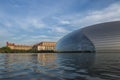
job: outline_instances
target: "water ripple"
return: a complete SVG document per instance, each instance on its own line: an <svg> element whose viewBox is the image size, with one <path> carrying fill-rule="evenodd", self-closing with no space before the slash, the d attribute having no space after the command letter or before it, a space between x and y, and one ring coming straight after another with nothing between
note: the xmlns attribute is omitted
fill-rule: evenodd
<svg viewBox="0 0 120 80"><path fill-rule="evenodd" d="M21 54L15 53L17 54L0 54L0 80L120 80L120 54L106 54L84 53L77 54L75 53L66 54L62 53L50 53L32 54L25 54L19 53Z"/></svg>

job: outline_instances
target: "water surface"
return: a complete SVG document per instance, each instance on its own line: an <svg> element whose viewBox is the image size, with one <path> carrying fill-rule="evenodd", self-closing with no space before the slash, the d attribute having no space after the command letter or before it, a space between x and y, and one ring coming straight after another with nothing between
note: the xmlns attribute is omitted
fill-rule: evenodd
<svg viewBox="0 0 120 80"><path fill-rule="evenodd" d="M1 52L0 57L0 80L120 80L120 53L38 53L34 54L28 53L14 53L2 54Z"/></svg>

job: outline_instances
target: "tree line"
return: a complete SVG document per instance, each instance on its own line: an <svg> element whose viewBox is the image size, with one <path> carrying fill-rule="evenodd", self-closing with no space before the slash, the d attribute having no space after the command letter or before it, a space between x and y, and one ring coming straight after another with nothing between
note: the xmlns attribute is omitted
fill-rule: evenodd
<svg viewBox="0 0 120 80"><path fill-rule="evenodd" d="M29 50L14 50L16 49L13 50L6 46L1 48L0 49L0 53L51 53L52 51L52 53L56 51L50 50L43 50L39 51L31 49Z"/></svg>

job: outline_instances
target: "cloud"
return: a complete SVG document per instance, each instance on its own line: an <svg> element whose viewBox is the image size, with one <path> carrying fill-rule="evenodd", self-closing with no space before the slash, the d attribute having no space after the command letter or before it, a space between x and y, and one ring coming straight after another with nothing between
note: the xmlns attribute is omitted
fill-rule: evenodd
<svg viewBox="0 0 120 80"><path fill-rule="evenodd" d="M64 25L69 25L70 23L70 21L65 20L61 20L60 23Z"/></svg>
<svg viewBox="0 0 120 80"><path fill-rule="evenodd" d="M0 28L0 29L0 38L5 38L15 35L11 33L6 29L2 28Z"/></svg>
<svg viewBox="0 0 120 80"><path fill-rule="evenodd" d="M16 23L14 24L21 28L25 30L32 30L34 28L41 29L39 28L44 28L45 27L45 23L41 20L36 18L32 18L30 17L26 19L19 19L21 20L18 19L13 22L13 24Z"/></svg>
<svg viewBox="0 0 120 80"><path fill-rule="evenodd" d="M35 35L30 37L33 39L39 39L44 38L48 38L50 36L44 35Z"/></svg>
<svg viewBox="0 0 120 80"><path fill-rule="evenodd" d="M93 11L89 13L88 14L88 15L81 19L76 21L76 22L73 23L78 25L82 24L83 25L89 25L103 22L113 21L120 20L120 5L118 4L113 4L108 7L102 10L98 11Z"/></svg>
<svg viewBox="0 0 120 80"><path fill-rule="evenodd" d="M14 16L15 17L11 16L10 16L6 14L6 17L5 15L4 17L5 13L4 15L2 13L0 16L1 21L0 19L0 25L1 23L4 27L11 28L15 29L16 28L22 29L28 31L32 31L34 28L39 29L47 27L46 26L46 25L43 21L43 20L36 17L26 16L28 17L22 17L16 16L18 17Z"/></svg>
<svg viewBox="0 0 120 80"><path fill-rule="evenodd" d="M66 25L70 24L70 21L66 20L63 19L65 18L53 17L51 18L55 20L59 23L58 24Z"/></svg>
<svg viewBox="0 0 120 80"><path fill-rule="evenodd" d="M62 27L55 27L50 29L52 30L50 31L57 33L66 33L70 32L66 29Z"/></svg>
<svg viewBox="0 0 120 80"><path fill-rule="evenodd" d="M62 23L70 23L67 25L74 27L74 29L75 29L91 25L104 22L115 21L120 20L120 3L116 3L112 4L107 7L100 10L93 10L95 11L90 10L87 12L83 14L79 13L73 14L75 15L69 15L68 17L68 15L60 17L59 18L59 23L64 24ZM65 22L64 21L65 19Z"/></svg>
<svg viewBox="0 0 120 80"><path fill-rule="evenodd" d="M7 29L1 28L0 29L0 47L5 45L6 42L11 39L12 36L14 36L14 34L10 33Z"/></svg>
<svg viewBox="0 0 120 80"><path fill-rule="evenodd" d="M56 36L58 37L54 36L41 35L37 35L33 36L33 35L28 37L24 37L24 39L21 38L19 41L16 41L17 44L21 44L34 45L36 43L38 43L42 41L54 41L54 42L58 41L61 37L62 36ZM19 36L18 38L20 38ZM27 36L27 35L26 34L26 36ZM16 38L17 40L17 37ZM14 40L13 39L13 41L14 41Z"/></svg>

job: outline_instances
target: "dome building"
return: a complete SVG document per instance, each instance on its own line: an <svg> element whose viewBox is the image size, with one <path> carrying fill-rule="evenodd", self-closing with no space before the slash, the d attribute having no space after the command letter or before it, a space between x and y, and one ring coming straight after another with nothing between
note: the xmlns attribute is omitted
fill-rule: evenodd
<svg viewBox="0 0 120 80"><path fill-rule="evenodd" d="M94 52L92 51L101 52L120 52L120 21L116 21L112 22L108 22L94 25L83 28L77 30L72 32L65 36L57 42L56 46L56 50L62 52L82 52L86 51L89 52L87 51Z"/></svg>

